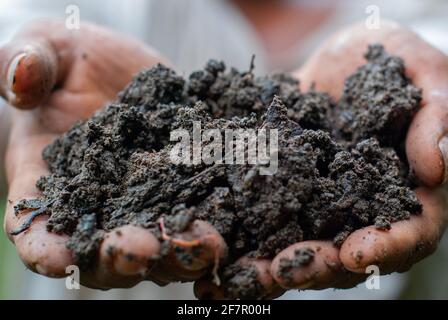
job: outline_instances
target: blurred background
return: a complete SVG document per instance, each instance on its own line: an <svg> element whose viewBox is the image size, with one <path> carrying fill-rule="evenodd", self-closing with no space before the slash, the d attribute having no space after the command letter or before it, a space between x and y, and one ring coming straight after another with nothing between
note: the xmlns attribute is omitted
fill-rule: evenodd
<svg viewBox="0 0 448 320"><path fill-rule="evenodd" d="M76 5L82 21L90 21L120 30L150 44L171 60L181 73L186 74L203 66L209 57L225 60L227 65L247 69L252 54L256 54L256 72L260 74L277 71L290 71L299 67L310 53L326 38L338 29L357 21L365 21L375 13L381 19L391 19L400 22L418 33L431 44L448 54L448 0L397 0L393 1L333 0L106 0L0 0L0 45L10 39L19 28L29 21L45 17L50 18L65 19L74 12L67 9L69 5ZM143 283L131 289L123 290L118 289L104 292L82 288L78 290L66 290L64 279L49 279L32 273L21 263L14 248L2 230L0 234L0 299L194 299L191 284L175 284L162 288L150 283ZM281 298L286 299L448 299L448 276L444 275L448 267L448 237L445 236L437 252L414 267L410 272L381 277L381 290L367 290L363 283L353 290L290 291ZM3 168L3 156L7 139L8 117L8 108L0 99L0 168ZM0 173L0 216L2 221L7 194L3 169Z"/></svg>

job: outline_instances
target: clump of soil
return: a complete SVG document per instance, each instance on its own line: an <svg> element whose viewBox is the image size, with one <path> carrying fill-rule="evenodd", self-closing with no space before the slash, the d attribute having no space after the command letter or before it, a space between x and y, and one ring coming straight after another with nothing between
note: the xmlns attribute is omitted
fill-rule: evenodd
<svg viewBox="0 0 448 320"><path fill-rule="evenodd" d="M79 123L44 150L43 156L49 167L51 174L40 179L37 184L43 195L41 199L21 202L16 210L37 209L36 214L49 214L48 230L71 236L68 245L81 268L87 270L95 265L103 233L120 226L131 224L148 228L160 237L159 218L164 218L168 232L179 231L195 219L207 220L222 234L229 247L229 258L220 266L220 273L231 296L255 298L259 293L253 269L237 267L233 264L242 255L269 259L291 244L308 239L333 239L337 246L354 230L370 225L388 230L391 223L421 212L422 207L412 189L414 183L403 150L403 141L410 122L419 107L421 93L406 76L402 59L388 55L380 45L372 45L365 56L368 61L346 80L343 97L335 103L325 92L299 92L298 81L285 74L257 78L249 71L226 70L225 64L211 59L202 71L193 72L187 81L162 65L141 72L121 94L116 102L108 105L87 121ZM278 171L273 175L260 175L260 165L192 164L174 164L170 159L170 152L176 142L170 142L170 133L177 128L193 132L193 121L200 121L203 129L278 129ZM297 263L284 262L286 271L296 264L310 263L315 254L307 251L298 253Z"/></svg>

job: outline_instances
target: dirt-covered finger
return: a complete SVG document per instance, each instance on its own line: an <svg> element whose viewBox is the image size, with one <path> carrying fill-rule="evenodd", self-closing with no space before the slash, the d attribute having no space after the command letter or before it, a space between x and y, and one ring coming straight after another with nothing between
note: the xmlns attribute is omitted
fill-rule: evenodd
<svg viewBox="0 0 448 320"><path fill-rule="evenodd" d="M446 91L439 90L437 95L435 88L434 94L421 110L417 113L409 128L406 140L406 153L410 164L424 183L429 186L437 186L446 181L448 176L448 80Z"/></svg>
<svg viewBox="0 0 448 320"><path fill-rule="evenodd" d="M4 226L6 233L12 242L13 240L13 234L16 235L26 230L32 222L31 218L46 214L45 208L46 204L35 200L39 198L41 194L36 186L36 182L42 176L48 174L48 170L46 165L41 156L41 151L45 145L55 137L52 135L30 134L35 132L32 124L28 125L27 120L20 123L26 126L21 130L19 125L13 125L10 140L10 145L14 145L14 148L9 147L6 157L6 169L9 186L8 195L8 199L6 208Z"/></svg>
<svg viewBox="0 0 448 320"><path fill-rule="evenodd" d="M284 289L277 284L271 274L271 261L266 259L259 259L245 257L241 258L233 264L225 268L222 273L222 286L226 297L233 299L272 299L282 295L284 293Z"/></svg>
<svg viewBox="0 0 448 320"><path fill-rule="evenodd" d="M150 271L154 264L160 257L160 243L157 239L150 231L136 226L128 225L116 229L105 235L100 252L102 262L106 262L113 272L125 276L132 276L139 275L143 277Z"/></svg>
<svg viewBox="0 0 448 320"><path fill-rule="evenodd" d="M353 272L364 273L367 266L372 265L378 266L382 274L386 274L396 271L406 271L414 264L425 257L434 252L445 229L447 221L446 215L444 211L446 199L446 191L440 187L437 191L420 188L415 191L423 205L423 210L422 214L413 216L408 220L401 221L393 223L391 230L380 230L372 226L358 230L351 234L344 243L341 248L340 258L345 267Z"/></svg>
<svg viewBox="0 0 448 320"><path fill-rule="evenodd" d="M79 44L75 40L77 33L66 28L63 21L49 20L40 20L26 25L11 41L0 48L0 93L10 104L22 109L29 109L37 106L47 98L55 85L63 80L74 60L74 46Z"/></svg>
<svg viewBox="0 0 448 320"><path fill-rule="evenodd" d="M155 273L166 274L166 277L173 276L172 280L191 281L201 278L206 273L210 272L216 277L219 266L227 256L227 246L224 240L214 227L205 221L195 220L188 226L186 230L178 233L169 234L169 231L164 227L163 218L160 222L161 236L163 243L163 257L156 267Z"/></svg>
<svg viewBox="0 0 448 320"><path fill-rule="evenodd" d="M0 50L0 58L2 67L0 84L2 96L12 105L22 109L29 109L38 105L48 97L57 80L58 66L57 54L49 42L44 39L39 40L21 41L15 43L13 42Z"/></svg>
<svg viewBox="0 0 448 320"><path fill-rule="evenodd" d="M14 241L19 255L21 259L28 268L33 271L46 276L59 278L67 276L66 270L67 266L73 265L74 263L71 253L66 246L67 236L55 234L47 231L46 224L47 218L43 216L36 219L29 229L19 235L14 237Z"/></svg>
<svg viewBox="0 0 448 320"><path fill-rule="evenodd" d="M137 226L127 225L113 230L104 235L100 247L98 260L94 267L83 276L81 282L85 285L92 287L107 289L107 288L130 287L147 278L147 276L160 256L160 243L154 235L150 231ZM75 257L78 250L74 250ZM84 254L81 250L78 254Z"/></svg>
<svg viewBox="0 0 448 320"><path fill-rule="evenodd" d="M323 289L331 287L345 287L357 284L357 279L353 279L353 274L345 270L339 259L339 250L335 247L331 241L304 241L291 246L279 253L272 262L271 273L278 284L284 288L289 289L297 288L302 289Z"/></svg>

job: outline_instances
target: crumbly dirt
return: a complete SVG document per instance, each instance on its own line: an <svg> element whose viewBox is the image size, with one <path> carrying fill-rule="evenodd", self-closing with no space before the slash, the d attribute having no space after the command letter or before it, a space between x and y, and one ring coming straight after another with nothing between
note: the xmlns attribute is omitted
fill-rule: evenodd
<svg viewBox="0 0 448 320"><path fill-rule="evenodd" d="M106 106L90 119L77 124L45 149L43 155L51 173L38 181L37 186L44 193L41 199L20 202L16 210L31 209L49 215L48 228L52 232L68 234L70 238L68 245L81 269L87 270L95 266L103 233L130 223L150 229L160 238L159 219L163 217L169 232L182 231L195 219L202 219L211 223L223 236L229 247L229 258L220 266L220 273L233 297L256 297L260 290L254 282L254 270L234 267L233 263L243 255L262 258L271 258L288 246L299 241L313 239L333 239L337 246L354 230L370 225L387 230L391 223L421 212L422 207L412 189L415 183L404 155L403 141L411 119L419 108L421 93L406 76L402 59L388 55L380 45L372 45L365 56L368 61L346 80L343 97L335 102L325 93L315 91L299 92L298 81L285 74L257 78L249 71L227 70L223 62L210 60L203 70L195 72L186 80L162 65L141 72L119 96L117 101ZM169 154L175 143L169 141L171 131L181 128L192 131L194 121L201 121L202 129L279 129L279 166L275 175L259 175L259 165L191 164L173 164ZM300 253L296 263L305 264L313 255Z"/></svg>

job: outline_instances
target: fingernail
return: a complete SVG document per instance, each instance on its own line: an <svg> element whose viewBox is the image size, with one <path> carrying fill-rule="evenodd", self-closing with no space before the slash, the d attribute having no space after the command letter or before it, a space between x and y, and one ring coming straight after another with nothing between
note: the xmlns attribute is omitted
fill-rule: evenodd
<svg viewBox="0 0 448 320"><path fill-rule="evenodd" d="M16 82L16 78L15 78L17 67L24 58L26 58L27 54L25 53L21 53L14 57L9 66L7 71L6 80L6 97L9 103L14 103L16 96L14 91L14 87Z"/></svg>
<svg viewBox="0 0 448 320"><path fill-rule="evenodd" d="M7 73L7 89L11 91L12 92L14 92L14 87L16 79L15 78L16 71L17 67L20 63L27 55L26 53L21 53L14 57L9 66Z"/></svg>
<svg viewBox="0 0 448 320"><path fill-rule="evenodd" d="M438 145L441 152L444 169L444 178L443 183L447 182L448 178L448 135L444 135L439 141Z"/></svg>

